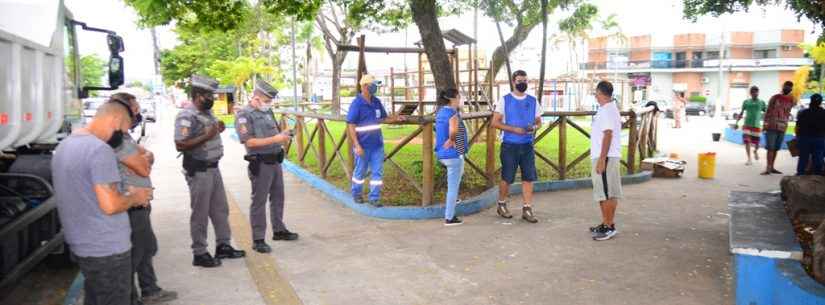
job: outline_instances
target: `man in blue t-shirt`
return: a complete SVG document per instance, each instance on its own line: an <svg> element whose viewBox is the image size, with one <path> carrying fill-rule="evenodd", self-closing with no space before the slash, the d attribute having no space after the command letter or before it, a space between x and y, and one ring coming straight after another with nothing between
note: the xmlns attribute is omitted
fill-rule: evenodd
<svg viewBox="0 0 825 305"><path fill-rule="evenodd" d="M372 75L364 74L359 82L360 92L355 98L349 108L347 116L347 132L355 154L355 167L353 172L351 189L353 200L357 203L364 203L362 195L364 181L368 168L371 172L369 200L370 204L376 207L380 207L380 191L383 184L382 179L383 174L384 146L381 130L381 123L392 123L403 119L402 115L389 117L380 100L375 96L380 83Z"/></svg>
<svg viewBox="0 0 825 305"><path fill-rule="evenodd" d="M530 223L534 223L538 221L533 214L531 206L533 191L532 182L537 179L533 142L534 131L541 125L541 118L542 110L536 98L526 93L528 85L527 73L522 70L516 70L512 78L514 91L504 96L496 102L494 109L492 127L502 130L502 142L500 152L500 159L502 164L497 213L504 218L513 218L507 207L507 200L509 193L509 187L514 181L517 168L521 170L523 208L522 219Z"/></svg>

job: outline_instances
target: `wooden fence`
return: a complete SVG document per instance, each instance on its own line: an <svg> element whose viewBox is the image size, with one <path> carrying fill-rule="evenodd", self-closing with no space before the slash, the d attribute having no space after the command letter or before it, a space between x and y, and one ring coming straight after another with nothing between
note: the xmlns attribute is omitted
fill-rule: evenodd
<svg viewBox="0 0 825 305"><path fill-rule="evenodd" d="M348 178L352 177L354 158L352 147L346 132L335 138L328 126L328 122L345 122L345 116L287 110L275 110L281 124L285 129L291 121L295 132L295 138L285 148L288 155L293 146L297 149L296 156L292 161L306 167L306 158L311 150L315 156L321 178L327 178L330 167L334 162L339 162ZM395 124L418 126L415 131L406 136L386 152L384 164L394 168L405 181L414 187L421 196L421 205L432 204L434 195L434 176L436 161L433 151L434 145L434 116L411 116ZM569 161L569 127L590 139L590 133L572 118L593 116L596 112L545 112L542 116L551 118L549 122L537 129L535 154L541 161L549 165L561 180L569 178L569 174L584 161L589 159L589 149ZM652 106L637 111L621 112L624 121L623 128L629 129L627 153L621 163L630 174L637 173L639 161L655 153L657 142L658 113ZM485 178L487 188L497 184L497 174L500 170L496 162L496 144L498 133L491 125L492 112L485 112L462 113L462 118L479 127L470 132L470 143L477 145L484 142L485 152L483 160L473 160L469 154L464 158L467 166ZM393 160L402 149L414 139L420 136L422 140L421 159L423 166L421 180ZM543 146L537 144L554 129L558 130L558 142L552 144L559 145L555 161L548 157ZM332 147L327 147L327 139L332 143Z"/></svg>

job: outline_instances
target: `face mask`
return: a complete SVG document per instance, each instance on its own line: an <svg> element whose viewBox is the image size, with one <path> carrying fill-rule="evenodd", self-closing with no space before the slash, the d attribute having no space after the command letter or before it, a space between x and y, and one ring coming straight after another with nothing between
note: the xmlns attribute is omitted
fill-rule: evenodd
<svg viewBox="0 0 825 305"><path fill-rule="evenodd" d="M140 124L142 121L142 116L139 112L136 117L135 115L135 118L133 118L133 122L131 126L130 125L130 129L133 129L140 125Z"/></svg>
<svg viewBox="0 0 825 305"><path fill-rule="evenodd" d="M519 82L520 83L516 83L515 87L517 91L522 92L522 93L526 92L528 86L527 83Z"/></svg>
<svg viewBox="0 0 825 305"><path fill-rule="evenodd" d="M122 144L123 140L123 132L120 130L116 130L107 142L108 145L113 148L117 148L118 147Z"/></svg>
<svg viewBox="0 0 825 305"><path fill-rule="evenodd" d="M209 110L213 107L214 103L214 99L211 97L205 97L203 101L202 106L203 110Z"/></svg>
<svg viewBox="0 0 825 305"><path fill-rule="evenodd" d="M370 95L375 95L375 92L376 94L378 88L376 84L373 83L368 86L368 91Z"/></svg>
<svg viewBox="0 0 825 305"><path fill-rule="evenodd" d="M782 90L783 94L787 95L787 94L791 93L792 89L790 88L783 88Z"/></svg>

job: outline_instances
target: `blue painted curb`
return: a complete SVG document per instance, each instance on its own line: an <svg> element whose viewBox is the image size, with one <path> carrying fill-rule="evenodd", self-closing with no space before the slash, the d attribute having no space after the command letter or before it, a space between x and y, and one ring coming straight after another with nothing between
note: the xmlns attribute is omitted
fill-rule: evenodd
<svg viewBox="0 0 825 305"><path fill-rule="evenodd" d="M811 305L825 305L825 286L815 281L804 271L800 262L792 259L780 259L738 254L734 256L734 266L736 277L736 293L735 300L737 305L759 305L782 304Z"/></svg>
<svg viewBox="0 0 825 305"><path fill-rule="evenodd" d="M741 129L734 129L727 127L724 132L724 137L726 141L740 145L744 145L743 138L742 139L743 133ZM781 150L788 150L787 143L788 142L796 137L792 135L785 134ZM764 132L760 138L760 147L763 148L766 146L766 138Z"/></svg>
<svg viewBox="0 0 825 305"><path fill-rule="evenodd" d="M66 296L64 299L63 305L79 305L78 301L83 287L84 278L82 273L78 271L78 275L76 276L67 292Z"/></svg>
<svg viewBox="0 0 825 305"><path fill-rule="evenodd" d="M403 219L407 220L444 218L444 204L421 207L416 206L394 207L384 207L378 208L365 204L355 203L350 193L340 189L330 183L289 161L285 160L282 165L284 169L297 176L304 181L336 201L353 210L363 215L373 217L385 219ZM464 200L456 206L456 214L461 215L467 215L477 213L493 205L497 201L498 187L494 187L468 200ZM593 187L590 178L583 179L555 181L543 181L534 183L534 192L545 192ZM623 184L636 184L648 181L652 178L652 172L643 172L622 177ZM516 195L521 193L520 184L514 184L511 190L511 194Z"/></svg>

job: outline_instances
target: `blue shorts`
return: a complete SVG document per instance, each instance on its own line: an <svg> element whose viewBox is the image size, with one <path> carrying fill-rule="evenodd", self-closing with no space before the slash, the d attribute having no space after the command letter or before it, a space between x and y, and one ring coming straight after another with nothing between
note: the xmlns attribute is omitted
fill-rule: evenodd
<svg viewBox="0 0 825 305"><path fill-rule="evenodd" d="M537 180L537 174L535 164L535 157L533 143L523 144L502 143L500 150L500 158L502 167L501 174L501 179L510 184L514 183L515 179L516 171L519 167L521 170L521 181L526 181L531 182Z"/></svg>
<svg viewBox="0 0 825 305"><path fill-rule="evenodd" d="M779 151L781 148L785 138L785 133L780 131L772 130L766 130L765 135L766 144L765 146L766 150L771 151Z"/></svg>

